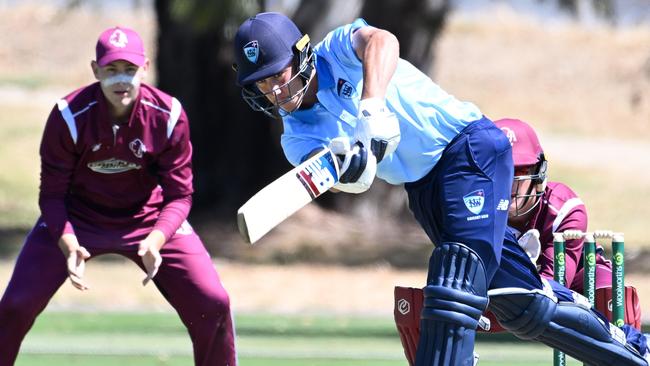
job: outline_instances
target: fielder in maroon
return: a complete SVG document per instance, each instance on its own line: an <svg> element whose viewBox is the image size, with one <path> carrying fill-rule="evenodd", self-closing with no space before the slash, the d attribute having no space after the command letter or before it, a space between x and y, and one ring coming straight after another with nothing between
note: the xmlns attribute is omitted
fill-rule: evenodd
<svg viewBox="0 0 650 366"><path fill-rule="evenodd" d="M77 90L57 102L47 121L41 143L41 180L39 200L41 216L27 237L0 305L0 366L11 365L15 362L22 340L50 299L67 278L81 291L89 289L83 277L86 261L102 254L115 253L129 258L146 272L144 284L151 280L178 313L192 340L196 365L236 366L233 325L228 294L222 285L208 253L197 235L186 220L192 201L191 148L188 119L179 101L155 88L142 83L149 65L140 36L130 28L116 27L105 30L97 41L96 58L91 64L97 82Z"/></svg>

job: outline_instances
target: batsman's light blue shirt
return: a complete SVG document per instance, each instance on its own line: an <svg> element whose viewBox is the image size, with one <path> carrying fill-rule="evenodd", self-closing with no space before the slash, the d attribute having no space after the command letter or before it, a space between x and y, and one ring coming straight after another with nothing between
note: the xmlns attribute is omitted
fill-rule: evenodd
<svg viewBox="0 0 650 366"><path fill-rule="evenodd" d="M468 124L484 117L474 104L459 101L444 91L427 76L405 60L400 59L394 75L389 84L386 95L386 105L398 117L402 139L394 153L385 157L378 165L377 176L391 184L397 184L416 181L423 177L435 166L448 143ZM331 139L341 136L349 136L352 142L363 82L362 64L352 47L352 35L354 30L368 25L364 20L358 19L352 23L333 30L314 49L319 87L317 94L318 102L312 108L296 111L283 118L284 130L281 141L286 158L294 165L300 164L311 152L328 146Z"/></svg>

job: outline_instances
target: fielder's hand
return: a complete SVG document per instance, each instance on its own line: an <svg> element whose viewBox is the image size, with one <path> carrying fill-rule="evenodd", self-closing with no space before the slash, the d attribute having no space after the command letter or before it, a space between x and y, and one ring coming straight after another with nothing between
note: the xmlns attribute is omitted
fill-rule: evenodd
<svg viewBox="0 0 650 366"><path fill-rule="evenodd" d="M539 231L536 229L531 229L524 233L518 240L519 245L523 248L531 260L533 264L537 264L536 263L541 251L541 244L539 239L540 235Z"/></svg>
<svg viewBox="0 0 650 366"><path fill-rule="evenodd" d="M80 246L76 237L74 234L64 234L59 240L58 244L66 259L68 275L73 286L82 291L89 289L83 278L85 270L85 260L91 257L89 252L84 247Z"/></svg>
<svg viewBox="0 0 650 366"><path fill-rule="evenodd" d="M360 101L357 125L355 131L355 138L363 143L367 147L369 146L378 163L386 156L394 152L400 141L400 136L399 122L395 114L389 111L384 100L377 98L368 98Z"/></svg>
<svg viewBox="0 0 650 366"><path fill-rule="evenodd" d="M330 143L329 148L339 159L340 175L339 182L333 188L340 191L357 194L367 191L370 187L374 179L376 172L376 157L368 151L361 142L357 142L351 147L348 137L334 138Z"/></svg>
<svg viewBox="0 0 650 366"><path fill-rule="evenodd" d="M153 230L146 238L139 243L138 255L142 258L143 264L147 273L146 277L141 281L144 287L157 273L162 262L162 258L159 251L165 241L164 234L157 230Z"/></svg>

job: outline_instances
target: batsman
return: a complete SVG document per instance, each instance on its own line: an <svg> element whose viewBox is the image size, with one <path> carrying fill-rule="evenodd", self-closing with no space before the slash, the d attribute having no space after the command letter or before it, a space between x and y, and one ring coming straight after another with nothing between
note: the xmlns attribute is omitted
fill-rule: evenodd
<svg viewBox="0 0 650 366"><path fill-rule="evenodd" d="M551 281L542 280L529 258L506 225L513 175L512 147L505 135L473 104L458 100L443 90L428 77L399 56L399 42L390 32L370 26L362 18L335 29L312 49L310 41L288 17L278 13L261 13L243 21L234 39L235 67L243 98L253 109L281 119L284 127L281 143L286 158L295 166L322 149L329 148L342 158L341 175L335 190L357 194L368 190L376 176L391 184L404 185L412 212L435 246L430 259L421 317L421 331L416 358L416 366L473 365L475 332L481 315L488 305L487 289L501 291L490 298L490 307L504 327L521 338L535 340L557 348L590 365L647 365L642 353L626 342L624 334L571 297L571 292Z"/></svg>

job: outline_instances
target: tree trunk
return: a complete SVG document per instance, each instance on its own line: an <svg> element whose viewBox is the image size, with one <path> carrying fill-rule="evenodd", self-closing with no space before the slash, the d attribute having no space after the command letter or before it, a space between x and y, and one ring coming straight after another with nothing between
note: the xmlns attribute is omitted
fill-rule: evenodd
<svg viewBox="0 0 650 366"><path fill-rule="evenodd" d="M194 170L194 208L199 211L208 210L227 219L234 219L237 208L257 191L289 168L279 147L280 122L267 119L263 114L252 111L240 96L240 90L235 84L235 74L232 68L232 38L237 26L247 17L261 10L262 5L243 7L239 1L221 1L209 6L200 0L155 0L159 32L157 63L159 87L180 100L189 116L194 150L193 160Z"/></svg>
<svg viewBox="0 0 650 366"><path fill-rule="evenodd" d="M450 9L449 0L411 0L407 1L399 0L371 0L365 1L360 14L370 25L385 29L396 35L400 42L401 57L407 60L428 75L434 63L435 53L434 45L445 24L445 19Z"/></svg>

